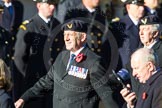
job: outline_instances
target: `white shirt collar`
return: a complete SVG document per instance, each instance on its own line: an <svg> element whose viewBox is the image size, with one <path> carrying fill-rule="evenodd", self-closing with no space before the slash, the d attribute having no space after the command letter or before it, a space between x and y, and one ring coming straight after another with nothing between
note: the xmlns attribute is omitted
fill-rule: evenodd
<svg viewBox="0 0 162 108"><path fill-rule="evenodd" d="M12 6L12 5L11 1L10 3L5 2L4 5L7 7Z"/></svg>
<svg viewBox="0 0 162 108"><path fill-rule="evenodd" d="M148 46L143 46L146 48L151 49L156 42L157 44L157 40L156 39L153 43Z"/></svg>
<svg viewBox="0 0 162 108"><path fill-rule="evenodd" d="M84 48L84 46L82 47L78 50L75 52L70 52L70 55L73 54L77 56Z"/></svg>
<svg viewBox="0 0 162 108"><path fill-rule="evenodd" d="M46 19L48 18L46 18L42 15L40 14L42 13L38 13L38 14L47 24L50 20L50 18Z"/></svg>
<svg viewBox="0 0 162 108"><path fill-rule="evenodd" d="M138 25L138 22L140 21L135 20L130 14L129 16L130 18L134 24L134 25Z"/></svg>
<svg viewBox="0 0 162 108"><path fill-rule="evenodd" d="M91 14L92 12L96 11L96 9L92 9L88 7L86 7Z"/></svg>
<svg viewBox="0 0 162 108"><path fill-rule="evenodd" d="M153 14L157 11L155 9L151 9L149 8L150 13Z"/></svg>

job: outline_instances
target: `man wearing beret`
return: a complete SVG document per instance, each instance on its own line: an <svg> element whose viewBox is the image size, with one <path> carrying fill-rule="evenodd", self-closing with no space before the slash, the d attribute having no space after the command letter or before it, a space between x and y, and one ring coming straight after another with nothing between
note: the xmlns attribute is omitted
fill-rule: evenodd
<svg viewBox="0 0 162 108"><path fill-rule="evenodd" d="M150 49L153 49L156 54L157 54L159 63L159 68L162 68L162 41L160 40L159 39L161 28L161 24L159 18L155 15L148 15L150 16L145 16L145 17L141 19L139 25L140 25L139 29L140 28L139 34L140 36L140 40L142 44L141 48L142 47ZM136 77L134 77L132 70L130 67L130 64L129 64L126 66L129 71L130 73L131 71L130 77L131 75L131 82L132 88L131 86L132 91L134 91L137 95L140 91L139 90L140 85L141 85L139 81L138 81ZM128 100L127 101L128 103Z"/></svg>
<svg viewBox="0 0 162 108"><path fill-rule="evenodd" d="M47 74L43 77L31 88L27 90L15 104L16 108L20 108L23 104L25 102L26 102L32 98L40 96L44 94L46 89L51 90L53 90L53 108L79 108L77 107L86 108L98 108L99 104L99 99L102 99L103 103L104 103L106 108L118 108L116 104L113 100L112 94L113 92L109 86L108 83L107 76L108 74L106 73L104 61L101 57L96 55L95 53L90 50L86 44L87 34L86 36L87 29L87 25L85 22L78 20L71 20L63 25L64 33L64 39L67 51L64 51L59 54L55 62Z"/></svg>
<svg viewBox="0 0 162 108"><path fill-rule="evenodd" d="M33 86L36 81L41 77L45 75L54 61L59 52L61 51L64 46L63 37L55 28L60 24L53 16L52 18L56 3L56 0L33 0L36 2L36 6L38 10L38 13L30 19L23 22L21 26L17 35L17 40L15 46L15 51L14 55L15 59L14 60L16 67L18 70L14 72L14 81L15 85L14 88L15 94L15 98L16 100L20 97L22 93L32 86ZM45 97L31 100L31 102L25 104L24 107L27 108L35 108L35 106L39 107L40 108L49 108L49 102L51 96L47 96ZM50 94L48 95L52 95L52 93Z"/></svg>

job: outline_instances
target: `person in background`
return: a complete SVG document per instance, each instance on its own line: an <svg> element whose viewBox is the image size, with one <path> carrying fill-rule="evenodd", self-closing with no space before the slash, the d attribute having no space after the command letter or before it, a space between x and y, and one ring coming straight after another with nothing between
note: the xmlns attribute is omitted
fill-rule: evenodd
<svg viewBox="0 0 162 108"><path fill-rule="evenodd" d="M127 0L124 2L127 12L127 14L122 18L118 21L111 24L110 25L110 30L111 30L113 34L116 39L118 46L119 57L118 64L116 71L120 70L123 67L129 62L130 56L139 46L140 45L139 32L138 25L140 20L144 15L144 1L142 0Z"/></svg>
<svg viewBox="0 0 162 108"><path fill-rule="evenodd" d="M21 24L23 17L23 7L22 3L16 0L2 0L4 4L3 3L4 7L4 11L2 15L2 21L0 25L12 34L13 36L16 35L17 32L19 27Z"/></svg>
<svg viewBox="0 0 162 108"><path fill-rule="evenodd" d="M86 108L99 108L99 100L101 99L103 102L106 108L118 108L117 104L114 102L113 97L113 92L112 90L108 84L106 69L105 64L103 58L97 55L89 49L87 45L86 44L87 34L86 36L87 28L87 23L84 22L80 20L73 19L63 25L64 35L64 39L67 51L62 51L57 57L55 62L47 74L43 77L31 88L26 91L15 104L16 108L21 108L22 105L29 100L35 97L40 96L44 94L46 89L51 90L52 88L53 92L53 108L75 108L79 107Z"/></svg>
<svg viewBox="0 0 162 108"><path fill-rule="evenodd" d="M14 105L14 104L11 97L8 93L8 91L10 91L12 87L11 74L7 66L3 60L1 58L0 60L0 108L15 108Z"/></svg>
<svg viewBox="0 0 162 108"><path fill-rule="evenodd" d="M60 26L58 20L53 17L53 13L55 9L56 3L57 5L57 0L34 0L34 4L35 3L38 10L38 13L28 20L24 21L20 27L19 31L17 34L17 40L15 45L14 62L16 66L16 68L13 75L14 75L14 81L15 87L14 85L15 93L15 100L17 100L21 95L23 93L29 88L34 85L34 83L38 81L41 77L45 75L49 69L50 66L52 65L56 58L59 53L63 48L64 47L63 36L57 28L58 27ZM49 93L48 96L31 100L30 99L31 102L25 104L23 108L35 108L35 105L36 106L40 108L48 108L52 107L52 102L50 101L52 97L52 93Z"/></svg>
<svg viewBox="0 0 162 108"><path fill-rule="evenodd" d="M159 17L159 18L162 23L162 15L161 10L162 12L162 7L160 7L160 5L159 0L144 0L145 4L144 3L145 7L145 16L150 15L157 15L155 16Z"/></svg>
<svg viewBox="0 0 162 108"><path fill-rule="evenodd" d="M62 23L64 23L66 14L69 9L76 6L82 2L82 0L59 0L58 6L57 7L54 13L54 17L60 21Z"/></svg>
<svg viewBox="0 0 162 108"><path fill-rule="evenodd" d="M150 49L153 49L156 54L158 55L160 63L159 61L159 67L162 68L162 42L159 38L161 30L161 23L159 19L156 15L148 15L150 16L146 16L140 20L139 27L140 30L139 33L140 40L142 44L141 43L140 48L142 47ZM132 76L132 70L130 64L130 63L126 65L126 69L130 72L131 83L132 89L137 95L139 91L140 84L138 80Z"/></svg>
<svg viewBox="0 0 162 108"><path fill-rule="evenodd" d="M120 92L127 103L127 108L161 108L162 104L162 85L161 87L162 79L162 73L160 68L159 67L159 61L158 57L154 51L153 50L153 49L144 48L140 48L132 54L131 59L131 66L133 70L132 75L136 78L138 79L141 84L138 95L134 92L130 91L130 85L126 85L128 86L120 91L122 92ZM137 99L137 101L135 104L132 100Z"/></svg>
<svg viewBox="0 0 162 108"><path fill-rule="evenodd" d="M0 58L4 60L7 65L8 66L9 66L9 62L10 62L9 58L7 56L8 52L9 54L9 50L8 47L9 49L10 39L10 33L4 29L4 28L0 26ZM4 8L2 4L0 4L0 21L1 21Z"/></svg>
<svg viewBox="0 0 162 108"><path fill-rule="evenodd" d="M1 0L1 2L3 5L4 9L2 15L2 20L0 22L0 26L6 30L6 31L10 33L10 37L9 38L10 40L8 50L9 50L7 54L6 53L7 59L8 59L10 63L9 62L9 66L11 70L12 72L13 70L12 71L13 67L13 61L14 57L13 56L14 52L14 48L16 39L16 35L18 31L18 29L22 22L23 18L23 12L24 8L22 3L20 1L14 0Z"/></svg>

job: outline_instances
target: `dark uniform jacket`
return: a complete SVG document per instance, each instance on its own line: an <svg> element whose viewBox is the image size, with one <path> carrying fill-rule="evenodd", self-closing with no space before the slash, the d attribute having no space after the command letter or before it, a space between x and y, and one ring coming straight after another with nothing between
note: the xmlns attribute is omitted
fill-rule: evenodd
<svg viewBox="0 0 162 108"><path fill-rule="evenodd" d="M162 7L161 7L155 9L155 13L151 13L149 8L145 6L144 8L145 14L145 16L152 15L157 15L155 16L159 17L161 24L162 22L162 15L161 10L162 12Z"/></svg>
<svg viewBox="0 0 162 108"><path fill-rule="evenodd" d="M161 108L162 106L162 84L161 86L162 80L162 72L160 71L159 71L156 73L147 80L147 82L140 87L139 93L137 97L138 100L137 101L136 107L134 108Z"/></svg>
<svg viewBox="0 0 162 108"><path fill-rule="evenodd" d="M40 96L44 94L45 91L53 89L53 108L98 108L99 103L99 99L98 96L100 97L105 105L106 108L117 108L116 104L112 99L112 93L113 93L111 89L107 83L107 73L106 73L102 59L91 51L86 46L80 53L80 54L84 54L82 61L78 62L76 61L78 60L74 60L70 66L69 69L66 70L70 54L70 51L64 51L58 55L58 56L54 64L49 71L46 76L42 77L38 82L21 97L23 99L26 101L34 97Z"/></svg>
<svg viewBox="0 0 162 108"><path fill-rule="evenodd" d="M118 65L117 70L118 70L125 66L129 61L131 54L138 48L140 44L139 33L138 27L134 24L128 15L125 15L120 21L112 23L110 28L113 34L116 39L118 45L119 57Z"/></svg>
<svg viewBox="0 0 162 108"><path fill-rule="evenodd" d="M18 30L18 28L22 22L23 16L23 6L21 2L16 0L12 0L12 14L10 14L10 12L8 8L4 6L4 11L2 15L2 22L1 26L11 33L13 34L11 35L16 35L16 34Z"/></svg>
<svg viewBox="0 0 162 108"><path fill-rule="evenodd" d="M159 65L161 69L162 67L162 49L161 51L162 47L162 41L159 41L153 45L152 48L158 56L159 61ZM138 94L140 85L139 81L135 79L132 75L132 70L130 64L130 63L125 67L129 70L131 78L131 83L133 91L137 92L135 93Z"/></svg>
<svg viewBox="0 0 162 108"><path fill-rule="evenodd" d="M20 29L17 35L17 40L15 46L15 52L14 56L15 58L14 60L18 70L20 72L19 75L15 72L14 77L15 75L15 88L19 88L17 92L21 94L22 93L29 88L34 85L34 84L38 79L46 74L50 66L51 66L59 52L61 51L64 46L63 37L63 35L60 35L60 29L58 29L60 25L58 25L59 23L56 19L52 18L51 19L50 23L50 27L48 27L48 23L47 25L44 20L37 14L32 18L29 20L24 22L20 27ZM23 76L23 82L18 81L21 80L19 76ZM22 83L22 85L21 86L18 84Z"/></svg>
<svg viewBox="0 0 162 108"><path fill-rule="evenodd" d="M82 0L59 0L58 6L56 8L54 14L55 18L57 18L62 24L64 22L66 14L69 9L70 8L74 7L82 2Z"/></svg>
<svg viewBox="0 0 162 108"><path fill-rule="evenodd" d="M9 53L7 54L8 60L8 67L9 65L12 72L13 70L13 61L14 47L16 39L16 35L18 31L18 29L22 22L23 18L23 6L21 2L16 0L11 0L12 2L12 14L10 14L9 7L8 9L5 5L4 7L4 11L2 15L2 23L0 25L10 33L10 40L8 49Z"/></svg>
<svg viewBox="0 0 162 108"><path fill-rule="evenodd" d="M11 40L10 41L10 36L9 32L7 32L4 28L0 27L0 58L4 60L7 65L9 66L9 60L10 60L8 56L10 54L9 47Z"/></svg>
<svg viewBox="0 0 162 108"><path fill-rule="evenodd" d="M15 108L14 105L14 104L11 97L10 98L9 94L6 94L8 93L4 91L6 90L0 89L0 108Z"/></svg>

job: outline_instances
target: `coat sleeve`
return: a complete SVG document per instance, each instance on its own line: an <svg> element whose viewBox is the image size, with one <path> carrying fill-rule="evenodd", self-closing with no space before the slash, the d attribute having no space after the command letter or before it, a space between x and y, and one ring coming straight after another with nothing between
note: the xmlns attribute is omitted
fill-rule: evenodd
<svg viewBox="0 0 162 108"><path fill-rule="evenodd" d="M54 83L54 64L50 69L48 73L37 81L37 83L35 83L35 85L26 91L20 98L24 100L25 102L32 98L38 97L42 97L43 96L49 91L53 89Z"/></svg>
<svg viewBox="0 0 162 108"><path fill-rule="evenodd" d="M102 100L102 101L104 104L106 108L118 108L118 106L116 102L114 101L113 96L113 91L109 85L108 82L108 72L106 72L106 71L102 64L103 64L100 59L99 59L95 61L90 71L91 71L90 77L91 83L93 87L99 96Z"/></svg>
<svg viewBox="0 0 162 108"><path fill-rule="evenodd" d="M23 76L25 76L25 72L27 64L28 56L29 56L29 52L28 50L29 44L27 40L29 31L27 30L20 29L17 35L17 40L15 44L15 50L14 57L14 61L18 70L20 71Z"/></svg>
<svg viewBox="0 0 162 108"><path fill-rule="evenodd" d="M162 106L162 86L159 87L154 90L153 99L152 106L150 107L155 108L161 108Z"/></svg>

